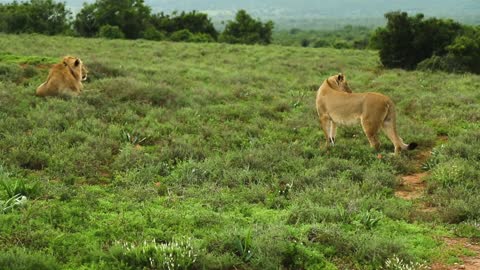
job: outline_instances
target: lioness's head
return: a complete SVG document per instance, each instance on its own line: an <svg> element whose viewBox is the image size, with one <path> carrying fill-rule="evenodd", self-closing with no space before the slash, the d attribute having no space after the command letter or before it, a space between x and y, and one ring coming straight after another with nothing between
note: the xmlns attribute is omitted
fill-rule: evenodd
<svg viewBox="0 0 480 270"><path fill-rule="evenodd" d="M67 67L68 67L75 77L83 81L85 81L87 78L88 71L81 60L81 59L75 57L69 56L65 56L63 60L63 64Z"/></svg>
<svg viewBox="0 0 480 270"><path fill-rule="evenodd" d="M334 75L332 76L327 79L330 85L331 85L337 90L343 91L345 92L352 93L352 91L349 86L346 79L345 75L341 73L337 74L339 75Z"/></svg>

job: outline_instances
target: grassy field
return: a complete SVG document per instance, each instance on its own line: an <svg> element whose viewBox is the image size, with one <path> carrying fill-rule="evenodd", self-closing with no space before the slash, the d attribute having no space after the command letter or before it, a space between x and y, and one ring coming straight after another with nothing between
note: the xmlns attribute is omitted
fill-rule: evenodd
<svg viewBox="0 0 480 270"><path fill-rule="evenodd" d="M444 243L443 237L480 238L480 76L386 70L379 67L378 52L272 46L246 46L90 39L0 34L0 269L401 269L400 264L421 268L436 262L450 264L469 254L468 250L452 248ZM336 146L326 151L314 107L316 90L325 78L340 71L346 74L355 92L376 91L389 95L397 105L399 133L407 142L419 142L419 149L392 157L393 145L382 135L381 159L370 147L360 127L340 127ZM77 98L39 98L34 96L35 89L46 78L48 67L65 55L81 56L90 71L83 94ZM428 172L426 192L419 200L405 200L394 196L401 175ZM421 205L432 207L436 211L422 211Z"/></svg>

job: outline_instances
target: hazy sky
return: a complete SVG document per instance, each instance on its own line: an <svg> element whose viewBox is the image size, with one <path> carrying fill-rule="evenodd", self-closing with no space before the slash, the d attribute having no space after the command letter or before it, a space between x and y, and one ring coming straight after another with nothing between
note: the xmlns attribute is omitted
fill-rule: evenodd
<svg viewBox="0 0 480 270"><path fill-rule="evenodd" d="M269 18L293 18L297 19L304 18L312 19L317 18L330 18L337 17L341 18L376 17L383 17L383 14L389 11L398 10L406 11L410 13L423 13L427 16L445 17L449 17L461 20L462 17L480 17L480 0L238 0L234 1L230 0L145 0L145 3L153 8L154 12L163 11L169 13L175 10L186 11L197 10L207 12L210 16L224 18L232 17L235 12L239 9L245 9L255 16ZM94 2L94 0L64 0L72 11L76 12L81 9L83 2ZM0 0L0 3L7 3L12 1L4 0Z"/></svg>

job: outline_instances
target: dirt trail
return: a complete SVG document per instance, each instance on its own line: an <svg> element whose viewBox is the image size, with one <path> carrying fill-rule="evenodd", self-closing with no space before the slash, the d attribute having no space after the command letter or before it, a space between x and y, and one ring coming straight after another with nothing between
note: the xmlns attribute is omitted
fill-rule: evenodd
<svg viewBox="0 0 480 270"><path fill-rule="evenodd" d="M426 184L425 180L428 176L430 172L422 172L409 175L405 175L401 176L402 181L401 183L395 192L395 196L407 200L411 200L417 203L417 209L422 212L426 213L438 211L435 207L427 205L421 201L426 189ZM473 243L470 239L464 238L443 238L445 244L451 249L457 249L462 248L476 255L470 256L462 256L461 259L464 262L460 264L448 265L436 263L431 266L431 270L480 270L480 243ZM430 157L430 150L420 152L416 159L418 162L417 164L418 168ZM443 137L438 140L445 142L447 139Z"/></svg>
<svg viewBox="0 0 480 270"><path fill-rule="evenodd" d="M480 270L480 247L479 243L474 243L470 242L470 239L464 238L444 238L445 243L450 247L455 248L461 248L466 249L476 254L477 255L471 256L464 256L461 258L463 262L462 264L457 263L453 265L434 264L431 268L433 270Z"/></svg>
<svg viewBox="0 0 480 270"><path fill-rule="evenodd" d="M395 192L396 196L407 200L411 200L421 198L426 188L426 184L423 179L429 174L426 172L421 172L423 173L418 173L411 175L402 176L402 183Z"/></svg>

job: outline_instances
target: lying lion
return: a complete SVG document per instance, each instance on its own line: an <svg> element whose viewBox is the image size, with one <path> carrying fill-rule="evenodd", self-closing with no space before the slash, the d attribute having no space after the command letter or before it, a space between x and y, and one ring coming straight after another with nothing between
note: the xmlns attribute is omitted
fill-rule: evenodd
<svg viewBox="0 0 480 270"><path fill-rule="evenodd" d="M370 92L364 93L352 93L344 75L340 74L328 77L320 87L317 93L316 102L316 107L320 122L326 138L326 146L335 144L336 128L337 124L342 125L348 125L358 123L358 118L371 146L377 150L379 149L378 133L381 127L395 147L395 154L406 149L411 150L416 148L416 143L405 144L402 139L398 136L396 128L396 119L395 106L390 98L379 93Z"/></svg>
<svg viewBox="0 0 480 270"><path fill-rule="evenodd" d="M83 88L82 81L86 80L88 72L80 59L75 57L69 56L65 56L61 62L57 64L53 65L51 69L47 78L47 81L43 83L37 88L36 93L37 96L53 96L67 94L79 95Z"/></svg>

